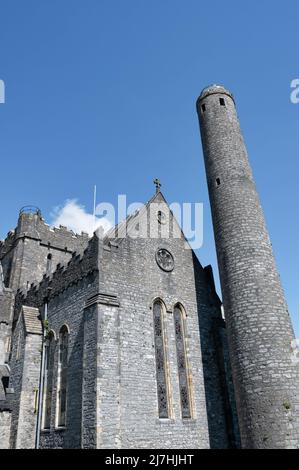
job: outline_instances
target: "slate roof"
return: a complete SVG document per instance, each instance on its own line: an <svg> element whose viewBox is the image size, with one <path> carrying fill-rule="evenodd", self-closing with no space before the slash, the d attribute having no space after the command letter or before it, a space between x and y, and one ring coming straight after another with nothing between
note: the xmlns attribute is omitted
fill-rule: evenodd
<svg viewBox="0 0 299 470"><path fill-rule="evenodd" d="M26 333L30 333L42 335L42 323L40 318L40 314L38 309L33 307L23 306L22 309L25 326Z"/></svg>

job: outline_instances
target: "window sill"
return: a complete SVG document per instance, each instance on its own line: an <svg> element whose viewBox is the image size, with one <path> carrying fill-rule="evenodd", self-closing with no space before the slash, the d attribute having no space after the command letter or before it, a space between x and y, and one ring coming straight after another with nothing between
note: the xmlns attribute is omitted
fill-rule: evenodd
<svg viewBox="0 0 299 470"><path fill-rule="evenodd" d="M177 419L173 418L157 418L156 421L156 423L163 425L164 424L170 424L177 423L181 422L184 425L192 424L196 424L197 423L197 419L193 418L181 418Z"/></svg>
<svg viewBox="0 0 299 470"><path fill-rule="evenodd" d="M160 424L165 424L174 423L175 421L175 419L171 418L158 418L157 417L156 422Z"/></svg>
<svg viewBox="0 0 299 470"><path fill-rule="evenodd" d="M54 430L55 432L64 431L66 430L66 426L57 426L59 427L55 427Z"/></svg>
<svg viewBox="0 0 299 470"><path fill-rule="evenodd" d="M46 433L50 433L51 429L50 431L50 428L44 428L46 429L41 429L41 433L48 434Z"/></svg>

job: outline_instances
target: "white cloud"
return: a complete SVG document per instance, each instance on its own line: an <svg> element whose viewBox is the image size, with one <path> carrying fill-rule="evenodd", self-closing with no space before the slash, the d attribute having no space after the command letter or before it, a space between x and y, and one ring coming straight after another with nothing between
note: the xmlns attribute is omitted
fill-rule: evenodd
<svg viewBox="0 0 299 470"><path fill-rule="evenodd" d="M69 229L76 233L80 234L82 231L88 233L91 237L94 231L100 227L104 228L104 232L108 231L112 226L108 219L104 217L100 218L98 217L94 218L94 216L86 211L84 206L79 204L76 199L68 199L63 206L59 206L54 208L51 214L52 218L52 222L51 225L58 227L61 225L65 226Z"/></svg>

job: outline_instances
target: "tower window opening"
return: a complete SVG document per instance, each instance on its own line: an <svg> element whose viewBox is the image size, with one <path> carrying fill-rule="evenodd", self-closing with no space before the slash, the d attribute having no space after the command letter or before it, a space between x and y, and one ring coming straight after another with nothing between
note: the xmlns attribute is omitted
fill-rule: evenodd
<svg viewBox="0 0 299 470"><path fill-rule="evenodd" d="M52 264L52 255L51 253L47 255L47 260L46 273L48 276L51 272Z"/></svg>
<svg viewBox="0 0 299 470"><path fill-rule="evenodd" d="M222 106L226 106L224 98L220 98L219 101L220 101L220 105Z"/></svg>
<svg viewBox="0 0 299 470"><path fill-rule="evenodd" d="M216 185L219 186L220 186L221 183L220 178L216 178Z"/></svg>
<svg viewBox="0 0 299 470"><path fill-rule="evenodd" d="M205 112L206 110L206 105L204 104L201 106L202 112Z"/></svg>

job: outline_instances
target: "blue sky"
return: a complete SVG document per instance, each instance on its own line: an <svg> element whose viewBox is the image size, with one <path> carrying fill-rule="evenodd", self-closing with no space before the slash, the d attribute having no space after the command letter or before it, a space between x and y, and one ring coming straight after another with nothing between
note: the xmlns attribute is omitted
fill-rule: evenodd
<svg viewBox="0 0 299 470"><path fill-rule="evenodd" d="M202 88L211 83L222 83L234 93L245 138L291 314L299 337L298 179L299 165L298 160L299 106L290 102L290 82L299 76L298 47L299 5L296 1L280 2L201 1L153 0L50 0L4 1L0 0L0 77L6 84L6 103L0 106L0 153L1 157L0 212L1 217L0 238L4 238L8 230L16 225L18 210L25 204L38 204L48 222L54 207L63 205L67 199L75 199L92 213L93 184L97 184L99 201L116 203L118 194L126 194L129 202L149 200L154 190L152 179L157 176L161 179L165 196L169 202L204 202L204 244L197 254L203 265L212 263L217 274L214 245L195 102Z"/></svg>

